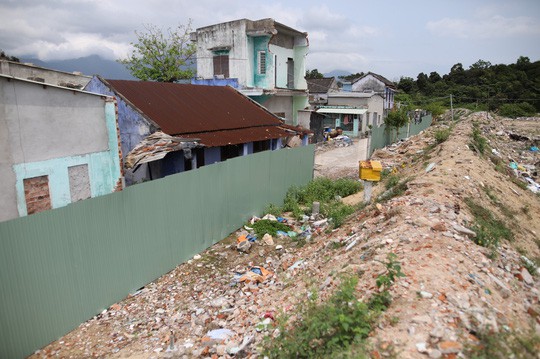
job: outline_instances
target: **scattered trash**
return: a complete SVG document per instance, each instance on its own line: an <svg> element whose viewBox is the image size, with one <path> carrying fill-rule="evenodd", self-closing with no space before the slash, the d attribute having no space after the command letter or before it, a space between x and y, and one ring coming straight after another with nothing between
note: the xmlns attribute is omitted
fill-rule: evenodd
<svg viewBox="0 0 540 359"><path fill-rule="evenodd" d="M535 146L532 146L530 149L530 151L534 152L538 152L539 150L539 148Z"/></svg>
<svg viewBox="0 0 540 359"><path fill-rule="evenodd" d="M242 241L237 244L237 249L242 252L248 253L251 248L252 244L246 239Z"/></svg>
<svg viewBox="0 0 540 359"><path fill-rule="evenodd" d="M262 267L254 266L256 267L253 267L247 272L239 278L239 281L242 282L251 283L249 282L257 283L261 283L265 281L268 277L273 275L273 273L267 270Z"/></svg>
<svg viewBox="0 0 540 359"><path fill-rule="evenodd" d="M355 240L351 242L351 243L346 246L345 250L348 251L357 244L358 240L359 239L355 239Z"/></svg>
<svg viewBox="0 0 540 359"><path fill-rule="evenodd" d="M282 250L283 248L283 246L282 245L278 245L274 248L277 250Z"/></svg>
<svg viewBox="0 0 540 359"><path fill-rule="evenodd" d="M288 237L288 233L287 232L278 230L276 233L278 238L283 238Z"/></svg>
<svg viewBox="0 0 540 359"><path fill-rule="evenodd" d="M493 148L492 150L492 154L493 154L498 157L502 157L501 156L498 150L497 150Z"/></svg>
<svg viewBox="0 0 540 359"><path fill-rule="evenodd" d="M436 165L437 164L433 162L431 163L430 163L427 167L425 171L427 173L431 172L435 167Z"/></svg>
<svg viewBox="0 0 540 359"><path fill-rule="evenodd" d="M304 262L304 260L302 259L295 262L295 263L288 268L288 270L293 270L298 268L302 268L301 267Z"/></svg>
<svg viewBox="0 0 540 359"><path fill-rule="evenodd" d="M227 329L221 328L223 329L217 329L209 331L206 335L208 337L214 340L221 341L227 340L230 337L234 336L235 334L234 332L228 329Z"/></svg>
<svg viewBox="0 0 540 359"><path fill-rule="evenodd" d="M194 260L198 260L201 259L201 255L198 254L193 257Z"/></svg>
<svg viewBox="0 0 540 359"><path fill-rule="evenodd" d="M274 242L272 236L270 234L266 233L263 237L263 242L267 245L274 245Z"/></svg>
<svg viewBox="0 0 540 359"><path fill-rule="evenodd" d="M282 217L277 217L277 221L280 223L287 223L288 221L288 220Z"/></svg>
<svg viewBox="0 0 540 359"><path fill-rule="evenodd" d="M278 220L274 215L270 214L267 214L261 219L273 221L278 221Z"/></svg>
<svg viewBox="0 0 540 359"><path fill-rule="evenodd" d="M329 219L324 219L322 220L321 220L313 222L313 225L316 227L320 227L327 224L328 220Z"/></svg>

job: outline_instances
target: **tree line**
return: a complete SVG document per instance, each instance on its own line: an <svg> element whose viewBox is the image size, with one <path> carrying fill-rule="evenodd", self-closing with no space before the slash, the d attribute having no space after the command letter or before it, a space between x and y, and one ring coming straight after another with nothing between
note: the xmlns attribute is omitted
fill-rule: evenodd
<svg viewBox="0 0 540 359"><path fill-rule="evenodd" d="M479 60L466 70L460 62L452 66L449 73L441 76L437 72L425 73L419 73L416 79L402 76L396 85L400 91L399 100L420 106L425 103L427 107L441 106L448 107L450 99L448 95L452 94L454 105L469 108L475 110L484 110L497 111L506 116L530 116L540 112L540 61L532 62L528 57L522 56L513 64L502 64L492 65L489 61Z"/></svg>

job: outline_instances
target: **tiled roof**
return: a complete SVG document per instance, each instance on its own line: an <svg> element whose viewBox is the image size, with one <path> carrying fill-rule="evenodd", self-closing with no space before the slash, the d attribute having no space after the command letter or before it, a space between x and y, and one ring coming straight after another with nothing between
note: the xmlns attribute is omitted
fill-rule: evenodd
<svg viewBox="0 0 540 359"><path fill-rule="evenodd" d="M335 80L333 76L328 78L314 79L306 79L309 93L324 93L328 92Z"/></svg>
<svg viewBox="0 0 540 359"><path fill-rule="evenodd" d="M386 86L391 88L396 89L396 85L391 81L381 75L375 73L369 72L363 76L360 77L353 81L353 83L358 81L361 79L366 77L370 75L374 77L385 84Z"/></svg>

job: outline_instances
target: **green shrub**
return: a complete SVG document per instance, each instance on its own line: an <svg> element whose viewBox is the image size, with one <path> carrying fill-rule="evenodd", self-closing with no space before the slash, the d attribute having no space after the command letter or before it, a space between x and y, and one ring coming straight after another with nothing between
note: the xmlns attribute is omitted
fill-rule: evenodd
<svg viewBox="0 0 540 359"><path fill-rule="evenodd" d="M465 202L471 211L475 220L472 230L476 232L476 237L473 237L473 241L477 244L486 247L497 248L502 239L511 240L513 239L513 233L503 222L497 219L489 209L476 203L470 198L466 198Z"/></svg>
<svg viewBox="0 0 540 359"><path fill-rule="evenodd" d="M526 102L520 103L512 103L504 104L499 107L499 114L502 116L514 118L518 117L533 116L536 114L536 110L534 106Z"/></svg>
<svg viewBox="0 0 540 359"><path fill-rule="evenodd" d="M278 230L287 232L290 231L290 227L280 222L262 219L253 224L252 226L258 238L261 238L267 233L273 236L276 236Z"/></svg>
<svg viewBox="0 0 540 359"><path fill-rule="evenodd" d="M334 228L340 227L344 222L347 217L353 213L354 213L355 209L353 206L347 205L339 201L332 201L322 206L321 213L326 217L332 219L332 223Z"/></svg>
<svg viewBox="0 0 540 359"><path fill-rule="evenodd" d="M365 341L382 312L386 310L392 301L389 291L396 278L404 276L395 254L390 253L384 263L386 271L378 277L376 283L380 291L370 299L367 305L359 301L355 295L358 278L352 276L344 277L338 290L324 303L316 304L317 297L313 294L307 303L301 303L296 322L288 323L290 317L284 316L278 317L277 321L280 334L275 340L268 335L263 342L263 355L272 358L360 358L368 357L365 347Z"/></svg>
<svg viewBox="0 0 540 359"><path fill-rule="evenodd" d="M449 137L450 133L450 129L442 129L436 131L434 136L437 143L439 144L446 141Z"/></svg>
<svg viewBox="0 0 540 359"><path fill-rule="evenodd" d="M483 330L476 333L476 337L478 338L478 342L466 346L464 353L468 358L481 359L500 359L513 358L520 359L537 358L537 355L540 350L540 337L536 332L532 325L531 328L521 333L514 330L496 333L489 330Z"/></svg>
<svg viewBox="0 0 540 359"><path fill-rule="evenodd" d="M375 318L369 310L367 305L357 300L354 294L358 279L354 277L344 279L339 289L325 303L317 304L312 299L301 308L299 318L302 318L288 327L286 322L288 318L281 318L279 321L280 336L273 340L267 338L263 350L263 354L271 358L322 358L331 357L333 353L346 351L352 344L367 338L370 332Z"/></svg>
<svg viewBox="0 0 540 359"><path fill-rule="evenodd" d="M481 154L485 154L484 153L487 148L487 140L481 134L481 132L478 126L479 125L475 123L474 125L473 123L472 140L471 145L475 150Z"/></svg>

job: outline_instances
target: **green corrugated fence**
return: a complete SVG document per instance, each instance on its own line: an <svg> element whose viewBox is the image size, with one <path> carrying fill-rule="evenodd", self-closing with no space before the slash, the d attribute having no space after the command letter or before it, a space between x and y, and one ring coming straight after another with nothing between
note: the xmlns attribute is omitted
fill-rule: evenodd
<svg viewBox="0 0 540 359"><path fill-rule="evenodd" d="M386 131L386 127L384 124L379 127L374 127L372 130L370 145L370 156L377 148L382 148L398 140L399 139L403 139L417 134L424 130L430 126L432 122L432 116L428 115L423 117L420 123L416 124L412 122L404 126L399 129L399 134L397 137L395 131Z"/></svg>
<svg viewBox="0 0 540 359"><path fill-rule="evenodd" d="M288 187L303 185L313 179L314 147L312 146L264 152L234 159L130 187L121 192L86 200L58 209L0 223L0 358L21 358L30 354L73 329L81 323L225 237L238 228L252 215L260 215L266 205L270 203L281 204Z"/></svg>

